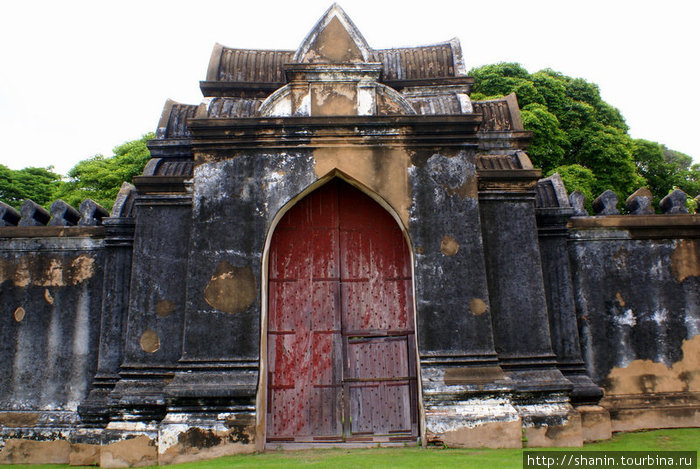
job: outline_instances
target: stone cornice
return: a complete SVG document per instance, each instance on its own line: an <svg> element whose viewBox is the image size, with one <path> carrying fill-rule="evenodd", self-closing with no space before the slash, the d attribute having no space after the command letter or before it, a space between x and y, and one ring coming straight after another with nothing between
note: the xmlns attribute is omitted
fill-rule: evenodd
<svg viewBox="0 0 700 469"><path fill-rule="evenodd" d="M673 215L655 214L653 215L612 215L604 216L572 217L567 225L569 229L578 232L577 239L585 237L585 231L626 231L632 239L693 238L700 238L700 216L684 214Z"/></svg>
<svg viewBox="0 0 700 469"><path fill-rule="evenodd" d="M343 116L275 118L217 119L195 119L190 121L190 127L193 135L192 144L195 153L222 150L232 150L266 148L314 148L332 146L373 146L432 147L477 146L477 132L482 116L472 115L412 116Z"/></svg>

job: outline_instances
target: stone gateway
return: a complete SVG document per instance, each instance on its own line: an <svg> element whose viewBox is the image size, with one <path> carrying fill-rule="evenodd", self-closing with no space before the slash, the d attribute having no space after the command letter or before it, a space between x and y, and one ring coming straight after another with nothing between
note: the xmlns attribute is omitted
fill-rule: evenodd
<svg viewBox="0 0 700 469"><path fill-rule="evenodd" d="M144 174L123 186L110 215L88 198L77 210L59 200L48 211L28 200L19 212L3 204L0 213L0 463L98 464L108 467L174 463L271 448L414 444L464 447L580 446L584 441L609 438L612 431L700 425L700 218L685 211L686 195L677 190L660 203L665 214L653 214L645 189L626 200L626 215L619 215L617 194L606 192L592 203L596 214L589 217L580 193L568 194L558 175L543 179L525 152L531 134L523 129L516 96L473 102L458 40L418 48L372 49L339 5L332 5L296 50L244 50L215 45L201 89L205 97L200 105L166 102Z"/></svg>

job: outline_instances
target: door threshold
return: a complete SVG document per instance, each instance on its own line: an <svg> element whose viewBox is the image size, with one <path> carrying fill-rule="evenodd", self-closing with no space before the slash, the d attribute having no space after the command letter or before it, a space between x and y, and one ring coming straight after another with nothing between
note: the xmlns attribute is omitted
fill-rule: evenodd
<svg viewBox="0 0 700 469"><path fill-rule="evenodd" d="M304 442L267 442L264 447L265 451L287 451L317 449L329 449L333 448L344 449L357 449L366 448L389 447L397 447L416 446L420 445L420 440L417 436L415 439L399 441L345 441L323 442L314 441Z"/></svg>

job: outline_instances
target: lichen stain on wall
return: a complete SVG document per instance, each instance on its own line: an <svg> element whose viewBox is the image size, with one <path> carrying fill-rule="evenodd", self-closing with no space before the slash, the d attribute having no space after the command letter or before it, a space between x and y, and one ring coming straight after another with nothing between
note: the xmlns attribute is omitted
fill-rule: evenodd
<svg viewBox="0 0 700 469"><path fill-rule="evenodd" d="M16 322L21 322L24 318L26 313L23 307L20 307L16 308L13 315Z"/></svg>
<svg viewBox="0 0 700 469"><path fill-rule="evenodd" d="M408 179L408 169L411 164L411 160L408 150L400 148L376 148L323 147L315 149L313 155L315 161L315 174L319 179L334 170L339 170L376 193L392 206L399 216L404 226L408 228L409 218L409 209L411 202L411 192Z"/></svg>
<svg viewBox="0 0 700 469"><path fill-rule="evenodd" d="M225 261L221 261L217 266L214 273L204 291L204 299L212 307L224 312L233 314L242 312L252 305L256 298L257 292L255 277L250 267L236 267Z"/></svg>
<svg viewBox="0 0 700 469"><path fill-rule="evenodd" d="M82 283L84 281L90 278L94 275L94 258L83 255L80 255L71 262L70 276L73 280L72 284Z"/></svg>
<svg viewBox="0 0 700 469"><path fill-rule="evenodd" d="M477 298L473 298L469 303L470 312L474 315L478 316L484 313L488 310L488 307L484 300Z"/></svg>
<svg viewBox="0 0 700 469"><path fill-rule="evenodd" d="M351 85L335 84L317 84L311 86L311 114L315 116L357 115L357 94L356 87Z"/></svg>
<svg viewBox="0 0 700 469"><path fill-rule="evenodd" d="M16 259L0 259L0 283L11 280L14 286L22 288L29 286L58 287L75 286L93 277L95 273L95 258L84 254L75 257L53 256L23 256Z"/></svg>
<svg viewBox="0 0 700 469"><path fill-rule="evenodd" d="M442 154L433 154L426 163L431 179L438 185L442 187L447 195L452 196L456 195L462 199L468 198L475 199L478 195L478 186L474 165L464 159Z"/></svg>
<svg viewBox="0 0 700 469"><path fill-rule="evenodd" d="M149 329L149 330L144 331L140 338L139 343L142 350L147 353L154 353L158 351L161 347L160 340L158 334L154 331Z"/></svg>
<svg viewBox="0 0 700 469"><path fill-rule="evenodd" d="M440 250L443 255L450 256L454 256L459 250L459 244L453 236L449 235L444 235L441 242Z"/></svg>
<svg viewBox="0 0 700 469"><path fill-rule="evenodd" d="M156 303L155 308L156 314L160 317L166 317L170 315L175 309L175 305L172 301L168 300L161 300Z"/></svg>
<svg viewBox="0 0 700 469"><path fill-rule="evenodd" d="M640 394L647 393L674 392L700 392L700 334L690 339L684 341L682 347L683 359L675 363L670 367L663 364L649 360L636 360L623 368L614 368L606 378L605 387L606 395Z"/></svg>
<svg viewBox="0 0 700 469"><path fill-rule="evenodd" d="M680 283L689 277L696 277L700 276L700 244L697 240L683 239L676 246L671 256L671 269L675 279Z"/></svg>

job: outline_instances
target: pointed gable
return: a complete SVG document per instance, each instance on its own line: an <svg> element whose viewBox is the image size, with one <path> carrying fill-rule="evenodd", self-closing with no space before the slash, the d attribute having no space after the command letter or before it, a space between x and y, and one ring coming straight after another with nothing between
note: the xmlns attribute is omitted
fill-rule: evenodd
<svg viewBox="0 0 700 469"><path fill-rule="evenodd" d="M294 57L294 61L300 63L351 63L372 62L371 50L366 41L354 24L338 4L333 4L325 13L301 44Z"/></svg>

